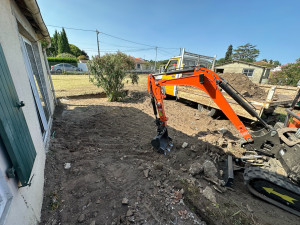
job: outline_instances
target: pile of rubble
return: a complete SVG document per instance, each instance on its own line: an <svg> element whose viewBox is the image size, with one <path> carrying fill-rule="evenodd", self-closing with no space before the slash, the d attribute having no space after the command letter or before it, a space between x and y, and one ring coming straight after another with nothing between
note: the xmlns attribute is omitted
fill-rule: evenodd
<svg viewBox="0 0 300 225"><path fill-rule="evenodd" d="M261 88L256 84L251 81L246 75L239 73L224 73L218 75L225 80L239 92L245 97L248 98L256 99L260 100L265 100L267 96L267 93Z"/></svg>

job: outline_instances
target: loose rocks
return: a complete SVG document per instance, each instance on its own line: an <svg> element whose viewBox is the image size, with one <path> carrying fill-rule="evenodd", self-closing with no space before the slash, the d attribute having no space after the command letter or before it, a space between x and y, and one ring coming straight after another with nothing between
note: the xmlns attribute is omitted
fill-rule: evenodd
<svg viewBox="0 0 300 225"><path fill-rule="evenodd" d="M208 186L203 190L203 193L204 197L208 199L210 201L215 204L217 203L216 200L215 194L212 189Z"/></svg>
<svg viewBox="0 0 300 225"><path fill-rule="evenodd" d="M194 176L201 173L201 171L202 173L204 169L203 166L198 162L193 163L190 167L189 172L189 173Z"/></svg>
<svg viewBox="0 0 300 225"><path fill-rule="evenodd" d="M215 178L218 171L216 167L212 161L208 160L206 160L203 165L204 173L204 174L206 177Z"/></svg>

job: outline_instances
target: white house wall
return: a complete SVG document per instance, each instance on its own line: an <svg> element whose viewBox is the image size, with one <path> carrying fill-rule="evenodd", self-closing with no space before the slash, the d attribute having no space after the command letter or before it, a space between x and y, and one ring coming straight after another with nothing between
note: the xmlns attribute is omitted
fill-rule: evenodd
<svg viewBox="0 0 300 225"><path fill-rule="evenodd" d="M19 33L17 19L26 31L31 35L33 39L36 39L35 32L20 11L13 0L1 0L0 15L0 40L4 53L19 99L25 103L25 107L22 108L37 154L32 172L33 177L31 186L18 188L16 179L7 179L7 183L13 195L12 203L6 221L6 225L16 225L21 224L28 225L35 224L40 220L43 195L44 176L45 156L45 147L40 129L40 126L30 85L26 69L19 39ZM43 70L47 86L48 94L50 98L50 104L51 112L54 112L54 106L47 75L47 71L45 66L42 61ZM5 171L8 167L8 162L2 154L0 154L0 171L5 174ZM40 57L43 57L41 46L39 42ZM1 153L4 149L0 149Z"/></svg>

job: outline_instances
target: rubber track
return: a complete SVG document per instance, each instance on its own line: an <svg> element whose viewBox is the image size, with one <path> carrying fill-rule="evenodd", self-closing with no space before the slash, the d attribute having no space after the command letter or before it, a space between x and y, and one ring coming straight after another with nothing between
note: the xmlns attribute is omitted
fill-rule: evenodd
<svg viewBox="0 0 300 225"><path fill-rule="evenodd" d="M292 183L291 182L288 178L270 171L263 169L259 167L250 167L245 169L244 174L244 182L245 184L248 188L250 192L258 197L263 199L268 202L281 208L298 216L300 216L300 212L296 210L289 208L288 206L276 201L273 199L268 197L254 189L250 184L250 181L254 179L262 179L275 184L293 192L300 196L300 187Z"/></svg>

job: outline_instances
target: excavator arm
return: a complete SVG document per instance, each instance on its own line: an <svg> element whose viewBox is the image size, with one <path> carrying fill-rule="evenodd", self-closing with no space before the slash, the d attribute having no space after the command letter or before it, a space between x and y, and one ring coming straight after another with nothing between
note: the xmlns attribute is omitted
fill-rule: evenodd
<svg viewBox="0 0 300 225"><path fill-rule="evenodd" d="M252 142L253 138L248 131L245 126L233 110L223 95L219 88L218 84L222 81L220 77L215 73L205 68L198 67L193 70L193 74L189 76L185 77L168 80L156 80L154 75L150 74L148 78L148 90L151 96L154 109L157 108L161 125L162 126L166 126L167 122L167 118L165 113L163 100L165 96L162 92L161 87L168 85L192 86L200 89L210 96L210 97L222 111L233 124L247 142Z"/></svg>

